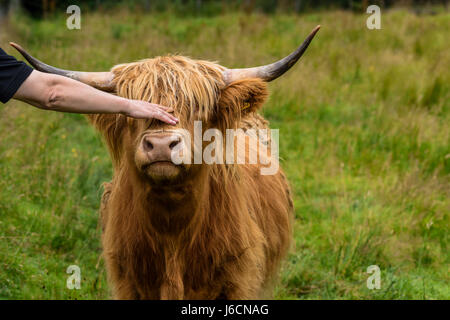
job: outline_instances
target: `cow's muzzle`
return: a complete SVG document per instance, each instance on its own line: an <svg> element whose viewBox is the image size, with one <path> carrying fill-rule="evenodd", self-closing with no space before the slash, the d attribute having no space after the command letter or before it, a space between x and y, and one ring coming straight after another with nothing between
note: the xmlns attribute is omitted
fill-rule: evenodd
<svg viewBox="0 0 450 320"><path fill-rule="evenodd" d="M177 151L184 146L183 137L181 134L176 131L168 131L163 130L159 131L146 132L141 138L138 144L135 156L135 160L138 170L153 181L156 182L167 182L183 178L179 175L185 174L187 169L184 165L185 164L175 163L172 156Z"/></svg>
<svg viewBox="0 0 450 320"><path fill-rule="evenodd" d="M147 156L149 165L159 162L172 162L171 156L173 151L182 141L182 136L176 133L163 133L151 133L143 136L141 143L141 149Z"/></svg>

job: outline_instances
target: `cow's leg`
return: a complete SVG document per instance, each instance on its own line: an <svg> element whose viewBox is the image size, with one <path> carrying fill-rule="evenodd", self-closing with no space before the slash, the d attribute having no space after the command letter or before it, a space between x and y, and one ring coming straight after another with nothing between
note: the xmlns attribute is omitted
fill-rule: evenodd
<svg viewBox="0 0 450 320"><path fill-rule="evenodd" d="M139 300L140 296L134 285L130 283L131 282L125 279L121 279L121 280L115 282L114 287L114 296L113 294L114 299L119 300Z"/></svg>
<svg viewBox="0 0 450 320"><path fill-rule="evenodd" d="M105 260L108 273L109 282L112 286L113 298L121 300L136 300L141 298L138 291L133 282L126 278L122 267L120 263L120 259L117 255L113 254L108 254L104 253Z"/></svg>
<svg viewBox="0 0 450 320"><path fill-rule="evenodd" d="M216 298L220 300L250 300L259 299L260 283L250 283L256 281L248 281L249 279L245 276L244 282L230 282L226 284L221 294ZM249 285L248 287L245 285Z"/></svg>
<svg viewBox="0 0 450 320"><path fill-rule="evenodd" d="M249 250L238 259L226 265L224 269L225 271L223 279L224 283L223 289L217 299L238 300L246 300L259 299L262 293L264 278L264 270L262 266L263 265L256 256L263 257L259 252L252 252Z"/></svg>
<svg viewBox="0 0 450 320"><path fill-rule="evenodd" d="M133 300L139 298L137 291L134 287L124 276L119 263L119 259L113 254L106 254L105 242L104 244L104 250L105 250L103 254L107 269L108 272L109 282L112 283L113 289L113 298L122 300ZM108 219L108 203L113 186L113 184L109 182L103 183L104 191L101 198L100 215L100 223L102 230L102 236L104 237L106 231L106 227Z"/></svg>

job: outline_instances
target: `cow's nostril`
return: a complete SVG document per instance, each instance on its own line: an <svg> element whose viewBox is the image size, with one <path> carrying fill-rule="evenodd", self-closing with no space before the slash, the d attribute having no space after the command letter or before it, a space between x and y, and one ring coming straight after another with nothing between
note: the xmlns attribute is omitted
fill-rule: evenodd
<svg viewBox="0 0 450 320"><path fill-rule="evenodd" d="M153 144L147 139L144 139L144 142L143 142L145 150L150 151L154 148Z"/></svg>
<svg viewBox="0 0 450 320"><path fill-rule="evenodd" d="M172 149L179 144L181 140L180 137L177 137L176 140L172 141L169 146L170 150L174 150Z"/></svg>
<svg viewBox="0 0 450 320"><path fill-rule="evenodd" d="M142 141L141 147L145 153L151 153L154 155L160 155L164 153L169 152L175 148L182 140L180 136L163 134L152 134L154 135L149 135L145 137Z"/></svg>

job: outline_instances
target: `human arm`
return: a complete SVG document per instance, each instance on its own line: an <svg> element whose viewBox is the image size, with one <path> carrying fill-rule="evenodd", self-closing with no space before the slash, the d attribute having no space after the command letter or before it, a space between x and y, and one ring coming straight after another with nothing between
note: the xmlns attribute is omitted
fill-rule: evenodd
<svg viewBox="0 0 450 320"><path fill-rule="evenodd" d="M136 118L155 118L170 124L175 125L179 120L175 117L167 112L169 108L146 102L137 100L130 100L107 93L101 91L82 83L62 76L44 73L34 69L28 77L18 89L13 98L20 100L42 109L74 113L119 113Z"/></svg>

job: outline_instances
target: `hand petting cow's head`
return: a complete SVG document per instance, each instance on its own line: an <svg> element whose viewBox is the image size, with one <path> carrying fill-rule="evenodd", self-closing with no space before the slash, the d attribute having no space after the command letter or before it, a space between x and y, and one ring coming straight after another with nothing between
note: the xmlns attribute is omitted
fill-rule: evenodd
<svg viewBox="0 0 450 320"><path fill-rule="evenodd" d="M252 113L262 106L267 96L267 82L278 78L293 66L302 55L319 29L318 25L295 51L288 56L270 65L243 69L229 69L215 63L178 56L165 56L114 66L110 72L78 72L58 69L45 64L31 56L18 45L12 44L36 69L44 72L62 75L82 82L101 90L111 92L126 98L148 101L169 107L180 120L178 126L171 126L158 120L140 120L129 118L123 115L95 115L89 117L105 137L116 168L126 161L134 167L139 175L153 184L167 184L178 183L199 172L201 166L187 163L174 164L172 157L174 151L190 154L194 159L194 120L202 121L202 131L212 128L216 128L225 134L225 129L235 129L245 114Z"/></svg>

